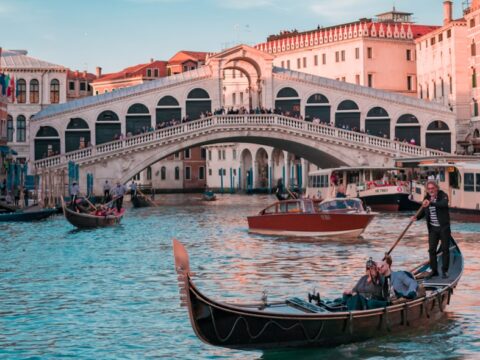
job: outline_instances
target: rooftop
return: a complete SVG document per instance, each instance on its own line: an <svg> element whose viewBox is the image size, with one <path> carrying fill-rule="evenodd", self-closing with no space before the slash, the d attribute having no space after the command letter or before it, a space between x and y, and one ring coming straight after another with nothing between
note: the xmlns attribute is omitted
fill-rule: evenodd
<svg viewBox="0 0 480 360"><path fill-rule="evenodd" d="M6 50L4 49L1 54L0 66L4 70L40 69L64 71L67 70L64 66L59 65L35 58L27 55L27 51L23 50Z"/></svg>
<svg viewBox="0 0 480 360"><path fill-rule="evenodd" d="M148 68L159 69L159 77L163 77L166 76L166 70L167 62L165 61L155 60L148 63L134 65L126 68L118 72L106 74L95 80L92 82L97 83L111 81L141 76L143 76L144 70Z"/></svg>

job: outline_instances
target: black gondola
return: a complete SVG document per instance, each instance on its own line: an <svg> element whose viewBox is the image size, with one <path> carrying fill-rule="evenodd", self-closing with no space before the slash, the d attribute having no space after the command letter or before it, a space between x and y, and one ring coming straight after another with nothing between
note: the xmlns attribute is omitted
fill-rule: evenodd
<svg viewBox="0 0 480 360"><path fill-rule="evenodd" d="M144 207L148 207L152 206L150 202L146 199L144 195L138 194L134 196L133 196L131 200L133 207L138 208Z"/></svg>
<svg viewBox="0 0 480 360"><path fill-rule="evenodd" d="M297 347L324 347L341 345L407 330L430 323L434 323L441 317L463 272L463 257L457 244L452 238L451 245L449 279L433 278L425 281L419 278L429 268L427 263L418 266L411 273L423 284L426 291L424 296L385 307L371 310L351 311L330 307L325 301L314 304L298 298L292 298L279 302L244 305L230 304L211 300L199 291L192 282L188 255L182 244L174 239L173 244L176 270L178 274L181 303L188 308L191 324L197 336L204 342L212 345L238 349L257 350ZM441 255L438 260L441 267Z"/></svg>

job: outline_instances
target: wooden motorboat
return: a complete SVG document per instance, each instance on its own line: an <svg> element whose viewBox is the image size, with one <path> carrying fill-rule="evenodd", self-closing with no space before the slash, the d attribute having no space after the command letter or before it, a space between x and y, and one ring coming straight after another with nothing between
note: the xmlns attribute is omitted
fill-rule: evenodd
<svg viewBox="0 0 480 360"><path fill-rule="evenodd" d="M248 217L249 232L271 235L314 236L326 236L357 237L363 232L376 214L364 210L362 203L359 199L353 198L340 198L321 201L317 201L309 199L296 199L277 202L261 211L258 215Z"/></svg>
<svg viewBox="0 0 480 360"><path fill-rule="evenodd" d="M342 308L329 306L325 301L311 303L297 296L277 302L268 302L265 296L258 304L241 305L219 302L208 298L193 284L188 255L183 245L174 239L173 244L176 268L180 289L181 304L187 307L192 327L196 335L204 342L216 346L249 350L277 349L293 347L324 347L341 345L414 329L419 326L427 326L435 323L443 316L446 305L450 303L453 290L459 281L463 271L463 257L457 244L452 238L450 246L450 266L448 279L439 279L421 280L421 276L429 267L423 263L411 271L425 289L425 294L413 300L402 300L398 303L382 308L367 310L346 311ZM441 265L441 254L437 258Z"/></svg>
<svg viewBox="0 0 480 360"><path fill-rule="evenodd" d="M90 228L105 227L114 225L119 224L126 210L122 208L119 213L116 209L113 209L113 213L109 215L103 216L99 216L91 214L92 213L77 212L73 210L63 203L63 212L66 219L70 223L78 228Z"/></svg>
<svg viewBox="0 0 480 360"><path fill-rule="evenodd" d="M138 208L145 207L149 207L153 205L151 203L144 195L140 194L135 195L137 196L133 196L131 200L133 207Z"/></svg>
<svg viewBox="0 0 480 360"><path fill-rule="evenodd" d="M0 214L0 222L21 222L36 221L44 219L49 217L57 213L57 208L52 208L40 209L36 209L18 210L14 212L4 213Z"/></svg>

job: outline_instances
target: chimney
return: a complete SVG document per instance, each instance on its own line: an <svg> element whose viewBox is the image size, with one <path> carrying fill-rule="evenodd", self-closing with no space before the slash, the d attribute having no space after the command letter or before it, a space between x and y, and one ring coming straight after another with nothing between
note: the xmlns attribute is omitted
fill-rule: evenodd
<svg viewBox="0 0 480 360"><path fill-rule="evenodd" d="M452 1L450 0L446 0L443 2L444 18L444 22L443 20L444 25L446 25L452 21L452 6L453 8Z"/></svg>
<svg viewBox="0 0 480 360"><path fill-rule="evenodd" d="M75 70L74 75L75 78L78 78L79 74L79 71L77 70Z"/></svg>
<svg viewBox="0 0 480 360"><path fill-rule="evenodd" d="M154 58L150 58L150 63L153 63L155 61Z"/></svg>
<svg viewBox="0 0 480 360"><path fill-rule="evenodd" d="M98 66L96 68L96 77L99 78L101 77L102 73L102 68Z"/></svg>

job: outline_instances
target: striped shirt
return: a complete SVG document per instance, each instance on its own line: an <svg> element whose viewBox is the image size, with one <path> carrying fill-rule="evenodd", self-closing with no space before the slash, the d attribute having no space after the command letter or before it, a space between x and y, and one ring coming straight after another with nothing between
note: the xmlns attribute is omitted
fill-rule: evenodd
<svg viewBox="0 0 480 360"><path fill-rule="evenodd" d="M440 224L437 217L436 207L435 206L431 204L429 207L430 217L430 224L435 227L440 227Z"/></svg>

